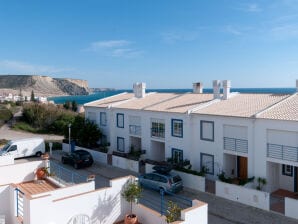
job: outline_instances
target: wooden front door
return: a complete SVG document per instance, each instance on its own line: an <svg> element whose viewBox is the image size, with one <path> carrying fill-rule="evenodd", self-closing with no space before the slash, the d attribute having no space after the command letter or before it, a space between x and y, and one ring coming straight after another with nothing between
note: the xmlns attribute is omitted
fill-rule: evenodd
<svg viewBox="0 0 298 224"><path fill-rule="evenodd" d="M238 167L238 178L243 179L247 179L247 157L243 157L239 156L237 157L238 159L237 158L238 165L237 163Z"/></svg>
<svg viewBox="0 0 298 224"><path fill-rule="evenodd" d="M295 167L294 174L295 175L294 178L294 192L298 192L298 167Z"/></svg>

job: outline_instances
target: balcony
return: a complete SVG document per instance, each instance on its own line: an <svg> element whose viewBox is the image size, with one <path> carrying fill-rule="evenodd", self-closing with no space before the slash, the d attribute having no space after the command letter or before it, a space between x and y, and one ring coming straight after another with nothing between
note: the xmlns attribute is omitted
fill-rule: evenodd
<svg viewBox="0 0 298 224"><path fill-rule="evenodd" d="M160 128L151 128L151 137L160 138L164 139L165 137L165 130Z"/></svg>
<svg viewBox="0 0 298 224"><path fill-rule="evenodd" d="M232 138L224 137L224 150L232 151L237 152L244 153L248 153L248 140Z"/></svg>
<svg viewBox="0 0 298 224"><path fill-rule="evenodd" d="M135 125L129 125L129 132L131 135L140 136L141 136L141 126Z"/></svg>
<svg viewBox="0 0 298 224"><path fill-rule="evenodd" d="M273 144L267 143L267 157L271 158L284 160L289 161L298 162L298 147L287 146L283 145Z"/></svg>

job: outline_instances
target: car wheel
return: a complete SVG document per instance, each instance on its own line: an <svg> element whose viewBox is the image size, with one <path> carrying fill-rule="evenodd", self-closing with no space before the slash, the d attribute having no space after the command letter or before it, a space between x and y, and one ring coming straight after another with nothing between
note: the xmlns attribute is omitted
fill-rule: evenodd
<svg viewBox="0 0 298 224"><path fill-rule="evenodd" d="M80 168L79 167L77 163L74 163L74 168L76 169Z"/></svg>
<svg viewBox="0 0 298 224"><path fill-rule="evenodd" d="M39 151L39 152L36 153L36 156L39 157L43 154Z"/></svg>
<svg viewBox="0 0 298 224"><path fill-rule="evenodd" d="M66 164L66 162L64 158L61 159L62 164Z"/></svg>

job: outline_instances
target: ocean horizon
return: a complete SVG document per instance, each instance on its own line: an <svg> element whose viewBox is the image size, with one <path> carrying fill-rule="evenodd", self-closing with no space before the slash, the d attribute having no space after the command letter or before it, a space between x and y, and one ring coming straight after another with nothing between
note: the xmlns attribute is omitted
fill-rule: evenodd
<svg viewBox="0 0 298 224"><path fill-rule="evenodd" d="M67 101L75 101L80 105L97 100L125 92L130 92L131 94L132 90L130 89L124 89L120 90L114 90L95 92L91 94L87 95L64 96L53 97L49 97L48 100L50 101L54 101L55 104L63 104ZM231 92L248 93L261 93L282 94L292 94L296 92L296 88L231 88ZM147 89L146 91L147 93L151 92L170 93L183 93L192 92L192 89ZM203 89L203 93L212 93L214 89L210 88Z"/></svg>

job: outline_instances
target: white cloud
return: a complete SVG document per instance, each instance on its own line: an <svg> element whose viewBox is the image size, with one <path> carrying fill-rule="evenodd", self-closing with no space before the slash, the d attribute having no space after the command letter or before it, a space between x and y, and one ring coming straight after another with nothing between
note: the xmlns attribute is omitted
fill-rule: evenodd
<svg viewBox="0 0 298 224"><path fill-rule="evenodd" d="M88 50L93 51L98 51L103 49L110 48L122 47L127 46L131 44L131 42L126 40L110 40L106 41L102 41L92 42L89 47Z"/></svg>
<svg viewBox="0 0 298 224"><path fill-rule="evenodd" d="M242 4L238 7L236 7L237 10L241 10L242 11L255 13L257 12L261 12L262 10L260 6L258 5L260 4L254 3L249 3L247 4Z"/></svg>
<svg viewBox="0 0 298 224"><path fill-rule="evenodd" d="M143 52L139 50L132 48L133 42L126 40L108 40L104 41L100 41L92 42L88 48L84 50L87 51L91 51L105 54L106 55L112 57L132 58L134 58L140 56Z"/></svg>
<svg viewBox="0 0 298 224"><path fill-rule="evenodd" d="M170 44L181 41L187 42L188 41L192 41L198 38L199 32L197 31L172 31L170 32L165 32L161 34L162 40L165 42Z"/></svg>
<svg viewBox="0 0 298 224"><path fill-rule="evenodd" d="M289 39L298 38L298 24L283 24L285 25L276 26L272 28L270 32L273 38L277 40L284 40Z"/></svg>
<svg viewBox="0 0 298 224"><path fill-rule="evenodd" d="M0 63L1 70L0 71L1 73L14 74L12 73L32 74L47 74L60 73L65 72L74 71L74 69L68 68L58 68L51 66L41 65L31 64L26 62L11 60L1 60Z"/></svg>
<svg viewBox="0 0 298 224"><path fill-rule="evenodd" d="M229 25L225 27L224 30L226 32L234 35L239 36L243 34L243 32L236 28L230 25Z"/></svg>

